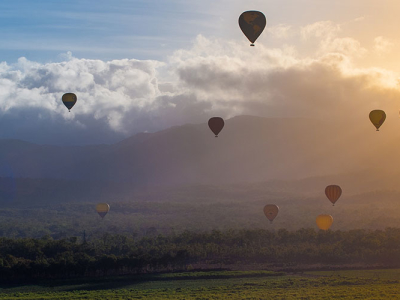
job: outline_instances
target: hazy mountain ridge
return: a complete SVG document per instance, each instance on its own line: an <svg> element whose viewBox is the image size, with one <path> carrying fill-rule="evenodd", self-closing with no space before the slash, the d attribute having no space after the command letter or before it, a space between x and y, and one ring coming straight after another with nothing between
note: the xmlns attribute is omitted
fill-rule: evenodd
<svg viewBox="0 0 400 300"><path fill-rule="evenodd" d="M247 116L239 116L225 121L225 127L218 138L214 137L206 124L190 124L174 127L154 133L141 133L112 145L64 146L39 145L15 140L0 140L0 176L20 178L52 178L74 180L90 180L124 182L139 187L164 185L201 184L221 184L247 182L262 182L275 179L290 180L339 174L356 173L367 178L387 177L386 173L391 169L395 171L394 164L372 175L365 171L375 169L381 165L382 160L397 154L396 149L400 147L400 143L388 137L388 133L375 133L369 123L367 128L355 129L348 123L350 130L344 130L343 126L319 120L294 118L267 118ZM384 147L385 143L393 143L393 147Z"/></svg>

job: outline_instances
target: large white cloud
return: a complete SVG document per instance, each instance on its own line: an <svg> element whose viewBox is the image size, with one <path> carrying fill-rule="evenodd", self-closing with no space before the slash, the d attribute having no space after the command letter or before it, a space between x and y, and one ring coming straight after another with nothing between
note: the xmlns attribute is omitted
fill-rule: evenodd
<svg viewBox="0 0 400 300"><path fill-rule="evenodd" d="M198 99L212 103L214 108L218 109L228 117L239 113L258 114L269 116L295 116L325 118L330 117L334 118L346 111L354 110L352 114L363 113L363 107L367 110L378 104L384 107L394 107L399 96L398 77L396 73L380 69L361 69L353 66L353 57L361 54L356 42L353 48L353 40L349 38L335 38L329 35L319 40L321 46L325 45L325 52L321 54L318 50L313 57L300 57L292 47L277 49L270 49L258 44L254 50L246 45L237 45L233 43L221 44L216 41L212 42L200 37L195 47L187 51L182 51L176 54L180 59L174 58L178 63L178 73L183 86L189 90L195 91ZM328 48L327 40L331 41Z"/></svg>
<svg viewBox="0 0 400 300"><path fill-rule="evenodd" d="M378 105L384 108L394 107L399 96L398 75L390 70L355 68L353 59L361 55L368 55L368 51L356 39L340 36L340 26L330 22L319 22L298 29L296 34L305 43L318 41L315 53L310 56L300 55L294 45L286 44L280 48L269 48L260 44L250 48L248 44L224 40L212 40L199 35L191 48L175 51L165 62L129 59L107 61L74 58L68 53L62 58L66 61L42 64L20 58L16 64L0 63L0 126L8 128L0 137L22 138L40 142L72 143L112 142L141 131L152 131L189 122L195 123L206 122L210 116L220 115L226 118L241 114L251 114L275 117L293 116L327 118L353 110L357 113L364 113L363 109L356 109L361 106L368 110ZM67 92L75 92L78 97L78 102L70 114L63 105L60 97ZM282 24L278 32L280 36L286 36L288 29L292 36L297 31Z"/></svg>

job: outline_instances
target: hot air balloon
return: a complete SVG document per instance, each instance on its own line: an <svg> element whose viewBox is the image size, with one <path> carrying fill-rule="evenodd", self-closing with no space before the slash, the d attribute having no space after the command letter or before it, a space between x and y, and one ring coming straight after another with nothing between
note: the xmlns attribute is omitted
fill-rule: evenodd
<svg viewBox="0 0 400 300"><path fill-rule="evenodd" d="M208 125L211 130L215 135L215 137L218 137L219 132L220 133L224 126L224 121L222 118L218 117L213 117L209 119L208 124Z"/></svg>
<svg viewBox="0 0 400 300"><path fill-rule="evenodd" d="M255 45L253 44L260 35L264 29L266 25L266 19L263 13L258 11L245 11L240 15L239 20L239 25L242 31L251 43L250 47Z"/></svg>
<svg viewBox="0 0 400 300"><path fill-rule="evenodd" d="M342 193L342 189L337 185L330 185L325 188L325 193L328 199L332 202L332 203L334 207L335 202L339 199Z"/></svg>
<svg viewBox="0 0 400 300"><path fill-rule="evenodd" d="M333 222L333 217L330 215L324 214L320 214L316 219L316 223L319 228L319 229L324 230L328 230L331 226Z"/></svg>
<svg viewBox="0 0 400 300"><path fill-rule="evenodd" d="M106 203L100 203L96 205L96 210L98 214L99 214L101 218L104 218L107 213L109 212L110 208L110 206Z"/></svg>
<svg viewBox="0 0 400 300"><path fill-rule="evenodd" d="M277 205L271 204L269 204L265 206L263 210L265 215L272 225L272 223L273 221L277 215L279 211L279 207Z"/></svg>
<svg viewBox="0 0 400 300"><path fill-rule="evenodd" d="M70 111L77 101L77 96L73 93L67 93L62 96L62 100L64 104L68 109Z"/></svg>
<svg viewBox="0 0 400 300"><path fill-rule="evenodd" d="M370 112L369 116L370 120L376 128L377 131L379 131L380 126L383 124L386 118L386 115L384 111L380 110L374 110Z"/></svg>

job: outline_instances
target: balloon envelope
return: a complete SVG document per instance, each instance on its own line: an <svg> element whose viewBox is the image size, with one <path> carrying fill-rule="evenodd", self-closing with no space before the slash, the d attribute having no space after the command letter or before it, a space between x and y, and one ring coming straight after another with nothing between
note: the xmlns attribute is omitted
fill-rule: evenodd
<svg viewBox="0 0 400 300"><path fill-rule="evenodd" d="M106 203L100 203L96 205L96 209L97 213L102 217L100 218L104 218L107 213L109 212L110 208L110 206Z"/></svg>
<svg viewBox="0 0 400 300"><path fill-rule="evenodd" d="M260 35L264 29L266 25L266 19L263 13L258 11L246 11L241 14L239 18L239 25L242 31L252 44L250 45L253 46L255 45L253 44Z"/></svg>
<svg viewBox="0 0 400 300"><path fill-rule="evenodd" d="M333 222L333 218L331 215L321 214L316 219L317 226L322 230L328 230L331 226Z"/></svg>
<svg viewBox="0 0 400 300"><path fill-rule="evenodd" d="M342 193L342 189L337 185L330 185L326 187L325 192L325 193L327 197L332 203L334 205L335 203L340 197Z"/></svg>
<svg viewBox="0 0 400 300"><path fill-rule="evenodd" d="M62 96L62 101L64 104L68 109L70 112L70 109L74 106L77 101L77 96L73 93L67 93Z"/></svg>
<svg viewBox="0 0 400 300"><path fill-rule="evenodd" d="M384 111L380 110L374 110L370 112L369 116L370 120L375 127L376 127L377 131L379 131L380 126L383 124L386 118L386 115Z"/></svg>
<svg viewBox="0 0 400 300"><path fill-rule="evenodd" d="M263 210L265 215L272 225L273 220L276 218L276 217L279 211L279 207L277 205L271 204L269 204L265 206Z"/></svg>
<svg viewBox="0 0 400 300"><path fill-rule="evenodd" d="M218 117L213 117L209 119L208 123L209 127L211 130L215 135L217 137L219 133L220 133L224 126L224 121L222 118Z"/></svg>

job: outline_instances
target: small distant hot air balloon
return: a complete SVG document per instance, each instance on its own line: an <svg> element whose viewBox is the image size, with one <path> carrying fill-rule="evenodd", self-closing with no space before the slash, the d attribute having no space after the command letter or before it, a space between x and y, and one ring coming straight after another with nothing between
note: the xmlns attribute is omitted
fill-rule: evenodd
<svg viewBox="0 0 400 300"><path fill-rule="evenodd" d="M101 218L104 218L107 213L109 212L110 208L110 206L106 203L100 203L96 205L96 210L98 214L99 214Z"/></svg>
<svg viewBox="0 0 400 300"><path fill-rule="evenodd" d="M386 115L384 111L380 110L374 110L370 112L369 116L370 120L374 126L375 126L377 131L379 131L380 126L383 124L386 118Z"/></svg>
<svg viewBox="0 0 400 300"><path fill-rule="evenodd" d="M73 93L67 93L62 96L62 101L64 104L68 109L70 111L77 101L77 96Z"/></svg>
<svg viewBox="0 0 400 300"><path fill-rule="evenodd" d="M251 43L250 47L251 46L254 46L254 43L263 31L266 25L266 19L263 13L258 11L244 11L240 16L238 21L241 30Z"/></svg>
<svg viewBox="0 0 400 300"><path fill-rule="evenodd" d="M342 193L342 189L337 185L330 185L325 188L325 193L328 199L332 202L332 203L334 207L335 202L339 199Z"/></svg>
<svg viewBox="0 0 400 300"><path fill-rule="evenodd" d="M330 215L324 214L320 214L316 219L316 223L319 228L319 229L324 230L328 230L331 226L333 222L333 217Z"/></svg>
<svg viewBox="0 0 400 300"><path fill-rule="evenodd" d="M208 125L211 130L215 135L215 137L218 137L219 132L220 133L224 126L224 121L222 118L218 117L213 117L209 119L208 124Z"/></svg>
<svg viewBox="0 0 400 300"><path fill-rule="evenodd" d="M272 225L273 220L276 218L276 217L279 211L279 207L277 205L271 204L269 204L265 206L263 210L265 215Z"/></svg>

